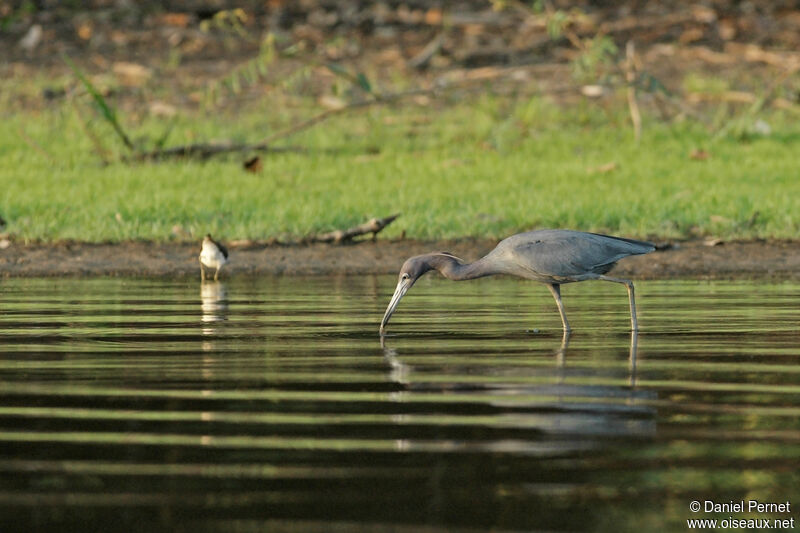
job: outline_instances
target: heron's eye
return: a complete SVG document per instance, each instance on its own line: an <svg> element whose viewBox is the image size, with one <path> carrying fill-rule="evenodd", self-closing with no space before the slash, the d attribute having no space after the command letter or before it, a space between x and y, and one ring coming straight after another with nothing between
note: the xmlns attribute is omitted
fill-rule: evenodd
<svg viewBox="0 0 800 533"><path fill-rule="evenodd" d="M405 273L400 277L404 280L408 279L409 277L410 276L406 273Z"/></svg>

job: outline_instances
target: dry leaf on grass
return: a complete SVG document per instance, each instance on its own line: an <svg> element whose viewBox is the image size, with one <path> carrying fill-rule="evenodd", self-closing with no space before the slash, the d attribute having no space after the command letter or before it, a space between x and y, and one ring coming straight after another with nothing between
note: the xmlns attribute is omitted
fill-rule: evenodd
<svg viewBox="0 0 800 533"><path fill-rule="evenodd" d="M258 156L254 156L243 163L244 170L254 173L258 173L263 169L261 158Z"/></svg>
<svg viewBox="0 0 800 533"><path fill-rule="evenodd" d="M139 64L127 62L114 62L112 69L121 84L131 87L136 87L144 85L152 76L153 72L150 68Z"/></svg>
<svg viewBox="0 0 800 533"><path fill-rule="evenodd" d="M591 174L602 173L608 173L613 171L618 168L618 164L615 162L611 162L595 167L591 167L587 168L587 172Z"/></svg>

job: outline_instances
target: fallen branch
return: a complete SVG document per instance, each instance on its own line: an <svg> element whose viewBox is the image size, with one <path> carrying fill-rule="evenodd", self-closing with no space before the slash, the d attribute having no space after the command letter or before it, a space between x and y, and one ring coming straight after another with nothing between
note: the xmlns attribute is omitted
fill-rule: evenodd
<svg viewBox="0 0 800 533"><path fill-rule="evenodd" d="M416 55L407 62L408 66L418 69L422 69L428 66L430 61L441 49L444 42L445 33L441 32Z"/></svg>
<svg viewBox="0 0 800 533"><path fill-rule="evenodd" d="M305 120L297 123L264 138L258 144L268 145L276 140L288 137L313 126L331 117L351 110L390 103L407 97L427 94L431 94L440 90L439 88L434 88L430 89L419 89L396 93L380 95L370 99L353 102L341 107L329 109Z"/></svg>
<svg viewBox="0 0 800 533"><path fill-rule="evenodd" d="M725 45L725 52L733 56L739 61L743 59L747 61L764 63L776 67L788 70L790 74L796 72L800 67L800 54L793 52L775 52L766 50L754 43L744 44L731 42Z"/></svg>
<svg viewBox="0 0 800 533"><path fill-rule="evenodd" d="M108 103L100 92L66 55L62 55L63 59L72 70L101 111L101 115L109 123L125 145L133 153L128 157L121 158L123 161L138 160L155 160L173 157L196 157L206 159L215 155L236 152L258 151L265 152L298 152L306 150L296 147L273 147L272 143L276 140L288 137L313 126L333 116L355 109L389 103L410 96L431 94L439 88L421 89L384 95L374 91L366 77L362 74L353 75L335 65L326 65L332 72L347 79L370 95L368 99L356 101L338 108L330 109L278 131L255 143L199 143L143 152L136 147L125 132L117 118L115 109ZM82 124L84 131L91 139L104 163L108 163L107 152L98 139L88 128L87 124Z"/></svg>
<svg viewBox="0 0 800 533"><path fill-rule="evenodd" d="M691 93L685 98L692 103L715 102L722 102L744 104L753 104L761 98L756 94L744 91L725 91L720 93ZM800 106L785 98L778 97L767 102L772 106L779 109L791 111L796 113L800 113Z"/></svg>
<svg viewBox="0 0 800 533"><path fill-rule="evenodd" d="M699 111L694 109L681 99L664 93L659 92L654 94L660 102L667 104L677 111L679 113L691 117L701 123L707 128L712 128L712 121L706 115Z"/></svg>
<svg viewBox="0 0 800 533"><path fill-rule="evenodd" d="M202 143L179 146L137 154L133 159L138 160L155 160L173 157L179 158L184 157L195 157L201 159L207 159L216 155L235 152L262 152L283 153L288 152L301 153L306 151L305 147L293 146L288 146L274 147L263 143L253 144L229 143L221 142L219 143Z"/></svg>
<svg viewBox="0 0 800 533"><path fill-rule="evenodd" d="M330 109L278 131L253 144L247 143L200 143L155 150L149 152L137 154L133 159L140 160L155 160L173 157L197 157L201 159L206 159L216 155L234 152L247 152L251 151L270 152L306 152L305 148L294 146L286 146L276 147L271 145L277 140L284 139L324 121L333 116L357 109L384 104L412 96L435 93L438 88L416 90L377 96L370 99L356 101L339 108Z"/></svg>
<svg viewBox="0 0 800 533"><path fill-rule="evenodd" d="M380 219L374 218L363 224L344 230L337 230L330 232L312 236L306 239L306 242L331 242L337 244L350 241L355 237L369 233L372 233L372 240L376 240L376 235L397 218L400 213Z"/></svg>

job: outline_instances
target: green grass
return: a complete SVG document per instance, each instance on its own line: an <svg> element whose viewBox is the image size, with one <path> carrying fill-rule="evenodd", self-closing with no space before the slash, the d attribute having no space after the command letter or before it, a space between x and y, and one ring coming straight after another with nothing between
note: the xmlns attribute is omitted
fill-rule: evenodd
<svg viewBox="0 0 800 533"><path fill-rule="evenodd" d="M19 240L52 241L71 239L83 241L171 240L176 224L195 237L209 232L224 239L277 237L288 239L363 222L367 217L403 214L382 236L426 239L471 236L499 237L536 227L562 227L642 237L681 238L707 234L727 238L795 238L800 228L800 186L797 151L800 124L780 114L761 116L773 127L771 135L740 140L729 136L717 137L692 122L664 123L646 116L642 141L635 145L623 104L613 113L590 104L562 107L541 98L519 100L486 95L441 108L413 106L375 108L334 118L290 139L289 143L308 147L308 154L266 154L261 174L244 172L240 155L201 161L100 165L72 107L65 104L37 112L7 112L0 133L0 215L8 221L7 232ZM281 126L316 112L313 108L292 111L267 103L233 115L182 114L176 122L167 145L213 139L258 140ZM119 117L131 137L160 137L167 124L150 116L137 121L123 114ZM123 154L124 148L107 125L95 116L91 124L107 145ZM20 139L21 130L56 159L52 161ZM711 158L699 162L688 157L695 148L707 149ZM589 171L613 161L617 168L608 172Z"/></svg>

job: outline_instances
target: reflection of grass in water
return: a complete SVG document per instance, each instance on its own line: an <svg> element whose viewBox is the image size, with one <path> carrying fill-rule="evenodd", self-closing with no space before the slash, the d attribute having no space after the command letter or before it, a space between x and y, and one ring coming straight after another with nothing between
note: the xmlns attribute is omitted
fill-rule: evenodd
<svg viewBox="0 0 800 533"><path fill-rule="evenodd" d="M54 407L0 407L0 416L35 418L110 421L191 422L236 424L325 425L346 426L350 425L389 424L440 426L533 427L540 422L535 413L532 417L525 414L502 414L484 415L478 414L406 413L400 422L395 413L307 413L251 412L222 410L189 411ZM691 412L681 416L680 423L703 424L710 415L714 415L716 425L721 429L741 430L742 416L750 417L747 430L758 431L769 431L774 429L775 418L784 418L782 429L788 436L798 423L799 407L785 406L778 407L742 406L730 405L719 408L709 404L694 404ZM641 396L636 399L636 406L669 406L668 401ZM623 403L605 397L602 402L611 405L630 402L626 396ZM551 401L564 396L540 395L539 401L547 400ZM565 399L560 402L567 406L571 400ZM580 395L570 394L570 398L580 398Z"/></svg>
<svg viewBox="0 0 800 533"><path fill-rule="evenodd" d="M361 467L353 466L339 467L276 465L257 463L216 464L212 463L166 463L83 461L78 460L43 460L39 461L10 461L3 464L8 468L54 470L64 474L79 475L103 475L189 476L193 477L238 479L302 478L306 477L319 479L342 478L352 477L356 475L383 476L396 476L401 475L396 471L367 466ZM406 473L418 475L426 470L408 468Z"/></svg>
<svg viewBox="0 0 800 533"><path fill-rule="evenodd" d="M83 385L58 386L54 385L0 384L0 392L15 394L34 394L43 396L92 397L98 400L119 397L135 399L161 400L254 401L368 402L394 402L392 393L324 391L245 390L163 390L129 389L113 387L91 387ZM576 388L561 394L545 389L554 383L553 377L542 381L519 380L519 389L512 394L491 391L481 392L471 391L467 394L460 394L457 389L450 391L446 388L437 391L413 390L403 396L402 403L461 404L489 403L498 402L510 405L536 404L545 401L555 401L566 404L574 403L625 404L630 400L625 394L604 396L592 387L609 387L627 391L629 384L627 377L616 379L609 378L597 379L570 376L563 379L565 385ZM756 405L767 400L773 400L800 392L800 386L777 386L728 383L708 384L701 382L675 381L652 381L639 379L636 387L645 390L662 388L668 392L683 391L687 394L706 391L713 393L734 393L729 399L722 395L719 400L746 399ZM656 399L636 399L637 405L660 404ZM488 380L484 379L475 382L499 383L508 384L512 379ZM445 384L461 383L460 379L450 376L448 380L440 380ZM417 382L415 377L414 383L425 384L424 378ZM536 385L544 386L545 390L538 391Z"/></svg>
<svg viewBox="0 0 800 533"><path fill-rule="evenodd" d="M178 411L145 411L98 409L0 407L0 416L22 416L34 418L55 418L81 420L113 420L136 421L200 422L234 424L331 425L362 425L369 424L382 425L389 424L441 426L519 427L531 426L538 422L535 418L527 424L524 416L513 416L509 419L499 416L461 414L457 415L412 413L403 415L402 422L398 422L396 414L370 413L366 414L286 413L256 413L217 411L190 412Z"/></svg>
<svg viewBox="0 0 800 533"><path fill-rule="evenodd" d="M354 449L378 451L390 451L397 448L394 440L315 438L301 438L281 436L259 436L253 437L245 436L160 434L121 432L46 432L26 431L20 432L0 431L0 441L17 442L85 443L129 446L140 445L187 446L200 446L208 448L292 449L349 450Z"/></svg>
<svg viewBox="0 0 800 533"><path fill-rule="evenodd" d="M0 134L0 211L13 234L26 239L74 239L95 241L135 239L169 240L176 224L196 236L209 232L224 238L296 237L361 221L368 215L404 214L384 235L426 238L477 235L498 237L534 227L564 227L645 236L683 237L696 233L711 233L724 237L794 237L800 224L792 142L798 133L797 125L777 115L767 117L774 134L745 143L728 138L715 139L691 124L646 124L641 145L634 146L623 109L610 113L587 105L565 110L538 98L514 102L488 95L441 110L427 108L372 109L356 115L335 118L290 140L310 149L310 154L267 155L262 175L242 171L239 156L204 163L171 161L156 164L99 166L71 108L45 110L33 117L20 113L7 118ZM205 116L185 116L177 120L171 137L174 142L220 138L255 139L292 120L267 107L209 122ZM17 138L20 127L58 160L55 165ZM135 130L154 138L164 129L163 121L145 117ZM688 154L696 147L706 147L712 156L706 161L692 161ZM609 171L596 170L611 161L617 166ZM100 132L108 125L94 124Z"/></svg>

